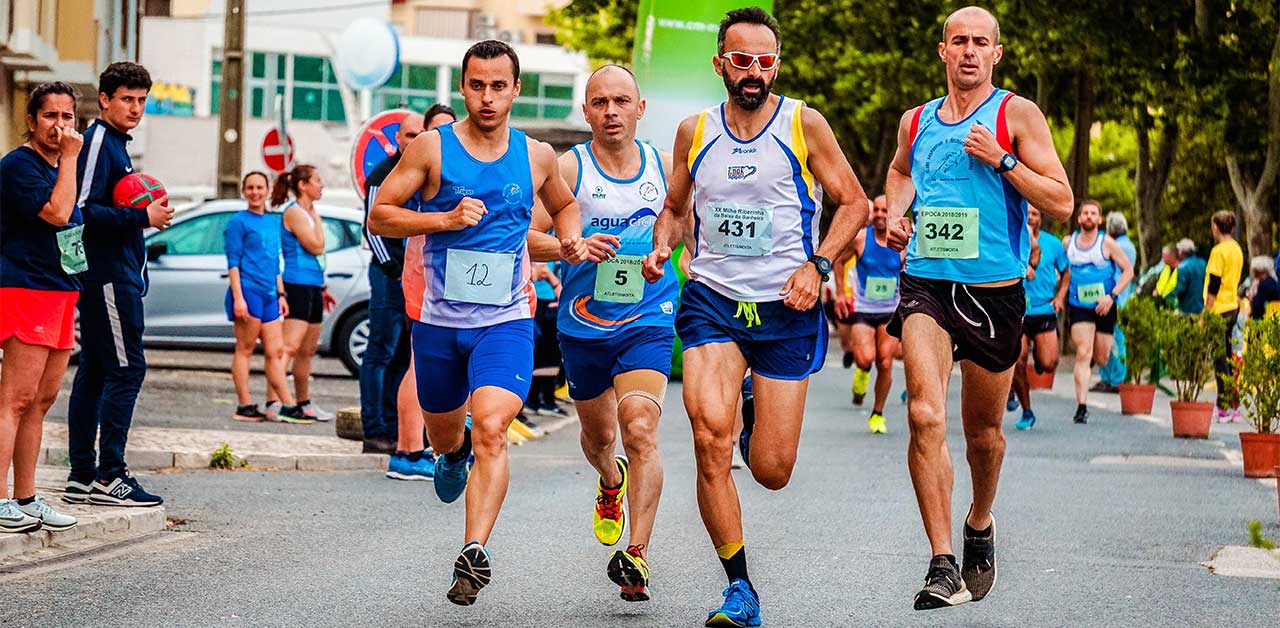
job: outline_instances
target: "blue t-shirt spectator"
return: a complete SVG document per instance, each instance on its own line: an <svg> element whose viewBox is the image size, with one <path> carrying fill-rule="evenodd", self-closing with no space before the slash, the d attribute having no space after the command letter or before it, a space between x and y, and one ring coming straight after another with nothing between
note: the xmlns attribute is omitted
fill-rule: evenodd
<svg viewBox="0 0 1280 628"><path fill-rule="evenodd" d="M1116 239L1117 243L1127 256L1136 276L1138 265L1138 261L1136 248L1127 234L1123 234ZM1119 296L1116 302L1118 307L1123 307L1135 292L1137 281L1131 281L1129 285L1125 288ZM1117 284L1122 273L1121 270L1117 264L1114 276Z"/></svg>
<svg viewBox="0 0 1280 628"><path fill-rule="evenodd" d="M280 215L269 212L258 214L246 209L233 216L224 229L225 250L228 269L239 268L242 290L252 289L261 293L275 293L277 289L277 277L281 271Z"/></svg>
<svg viewBox="0 0 1280 628"><path fill-rule="evenodd" d="M1268 313L1268 306L1275 307L1280 303L1280 284L1275 277L1267 277L1259 283L1250 303L1251 307L1250 318L1255 320L1264 318Z"/></svg>
<svg viewBox="0 0 1280 628"><path fill-rule="evenodd" d="M1203 290L1205 281L1206 263L1204 259L1193 255L1181 261L1178 267L1177 281L1172 296L1177 299L1179 310L1185 314L1199 314L1204 308Z"/></svg>
<svg viewBox="0 0 1280 628"><path fill-rule="evenodd" d="M1040 262L1036 269L1035 278L1024 283L1027 304L1025 313L1030 316L1055 314L1052 302L1057 288L1059 275L1064 272L1068 266L1066 252L1061 240L1052 234L1042 230L1037 239L1041 249Z"/></svg>
<svg viewBox="0 0 1280 628"><path fill-rule="evenodd" d="M57 232L78 228L83 223L80 208L74 208L67 226L57 227L40 218L39 214L50 199L57 179L58 168L50 164L34 150L24 145L8 153L0 162L0 287L56 291L79 291L82 285L76 275L69 275L63 270Z"/></svg>

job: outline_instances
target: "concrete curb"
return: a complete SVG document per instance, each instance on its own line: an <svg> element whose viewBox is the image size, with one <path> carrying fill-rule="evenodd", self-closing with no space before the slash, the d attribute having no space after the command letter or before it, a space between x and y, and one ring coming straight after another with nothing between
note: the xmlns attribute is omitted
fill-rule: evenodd
<svg viewBox="0 0 1280 628"><path fill-rule="evenodd" d="M247 461L251 468L266 469L316 471L335 470L385 470L390 457L383 454L281 454L232 451L237 458ZM211 452L169 451L130 449L126 452L130 469L143 470L175 469L190 470L208 469ZM49 447L44 450L39 462L46 465L68 466L67 448Z"/></svg>
<svg viewBox="0 0 1280 628"><path fill-rule="evenodd" d="M0 534L0 570L4 567L67 554L87 551L104 545L165 530L166 518L164 507L130 509L87 506L73 506L59 503L56 508L77 518L79 523L69 530L57 532L45 530L21 534Z"/></svg>

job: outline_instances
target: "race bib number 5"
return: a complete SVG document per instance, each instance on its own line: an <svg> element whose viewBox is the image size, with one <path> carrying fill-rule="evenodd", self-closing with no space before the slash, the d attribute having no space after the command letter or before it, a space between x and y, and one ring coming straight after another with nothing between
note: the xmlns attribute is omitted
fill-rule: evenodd
<svg viewBox="0 0 1280 628"><path fill-rule="evenodd" d="M979 210L975 208L931 207L920 207L917 213L916 238L916 253L922 257L952 259L973 259L979 256L978 230L979 226Z"/></svg>
<svg viewBox="0 0 1280 628"><path fill-rule="evenodd" d="M504 305L510 303L516 256L512 253L495 253L454 249L449 249L447 253L444 297L446 300L491 305Z"/></svg>
<svg viewBox="0 0 1280 628"><path fill-rule="evenodd" d="M597 266L593 297L597 301L620 303L637 303L643 298L645 282L641 272L643 256L619 256L600 262Z"/></svg>
<svg viewBox="0 0 1280 628"><path fill-rule="evenodd" d="M772 207L735 203L711 204L709 209L707 237L711 251L721 254L743 256L761 256L769 254L772 249L772 225L773 211Z"/></svg>

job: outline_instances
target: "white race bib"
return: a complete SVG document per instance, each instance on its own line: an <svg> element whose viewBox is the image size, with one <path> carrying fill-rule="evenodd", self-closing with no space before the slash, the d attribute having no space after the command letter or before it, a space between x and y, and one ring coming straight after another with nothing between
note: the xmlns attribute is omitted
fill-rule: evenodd
<svg viewBox="0 0 1280 628"><path fill-rule="evenodd" d="M489 305L504 305L510 302L515 268L515 253L495 253L457 249L447 249L444 299L448 300Z"/></svg>
<svg viewBox="0 0 1280 628"><path fill-rule="evenodd" d="M773 211L771 207L741 203L720 202L708 205L708 224L704 228L711 251L721 254L744 256L766 256L772 251L772 227Z"/></svg>

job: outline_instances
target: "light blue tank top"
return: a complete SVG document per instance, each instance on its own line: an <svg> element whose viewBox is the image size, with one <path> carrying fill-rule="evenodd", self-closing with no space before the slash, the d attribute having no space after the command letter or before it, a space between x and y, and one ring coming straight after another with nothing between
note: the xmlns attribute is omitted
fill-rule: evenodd
<svg viewBox="0 0 1280 628"><path fill-rule="evenodd" d="M874 226L867 226L865 232L865 242L862 253L856 260L855 311L871 314L891 313L897 309L899 293L899 278L902 268L902 259L899 252L879 244L876 240ZM867 287L870 281L873 289L869 292ZM891 294L887 289L892 286Z"/></svg>
<svg viewBox="0 0 1280 628"><path fill-rule="evenodd" d="M1077 245L1078 232L1072 234L1066 248L1071 274L1068 295L1068 303L1073 307L1093 308L1102 294L1110 294L1116 284L1116 270L1114 262L1106 258L1103 250L1105 235L1099 231L1093 244L1087 249L1080 249Z"/></svg>
<svg viewBox="0 0 1280 628"><path fill-rule="evenodd" d="M981 124L999 138L1004 104L1014 95L1010 91L996 88L982 105L965 119L954 123L944 123L938 115L944 97L922 105L910 158L912 179L916 192L912 208L918 224L908 247L906 272L912 276L966 283L980 283L1024 277L1030 253L1030 243L1026 228L1027 203L1018 191L991 167L964 152L964 142L973 124ZM929 257L922 255L918 243L922 234L921 213L926 208L953 216L957 208L977 209L977 255L961 257ZM936 236L958 242L973 235L961 226L959 234L954 226L962 221L947 219L930 228Z"/></svg>
<svg viewBox="0 0 1280 628"><path fill-rule="evenodd" d="M297 201L290 201L281 209L280 232L280 246L284 261L284 267L282 278L284 282L301 285L318 286L324 285L323 264L320 256L313 255L305 250L294 234L287 229L284 224L283 215L291 206L297 205Z"/></svg>
<svg viewBox="0 0 1280 628"><path fill-rule="evenodd" d="M420 212L451 212L465 196L483 201L487 211L477 225L455 231L443 231L407 240L404 286L408 314L421 323L456 328L487 327L514 320L531 318L537 302L525 243L535 200L526 134L510 128L507 152L495 161L480 161L464 149L451 124L438 127L441 138L441 163L440 186L434 197L421 203ZM484 275L448 267L451 254L456 263L489 269ZM495 277L504 277L511 272L509 285L495 286ZM471 288L449 289L449 281L458 286L472 281Z"/></svg>
<svg viewBox="0 0 1280 628"><path fill-rule="evenodd" d="M598 164L588 142L571 148L578 160L579 176L574 192L581 210L584 237L599 233L617 235L620 241L619 257L600 264L587 261L577 265L565 265L558 325L559 333L577 338L606 338L618 330L639 327L673 327L679 287L673 263L668 260L663 278L650 285L639 275L638 261L653 250L653 226L663 208L667 189L664 169L657 149L637 141L642 161L639 170L631 178L617 179L605 174Z"/></svg>

